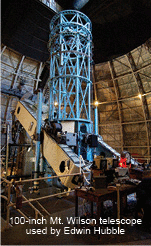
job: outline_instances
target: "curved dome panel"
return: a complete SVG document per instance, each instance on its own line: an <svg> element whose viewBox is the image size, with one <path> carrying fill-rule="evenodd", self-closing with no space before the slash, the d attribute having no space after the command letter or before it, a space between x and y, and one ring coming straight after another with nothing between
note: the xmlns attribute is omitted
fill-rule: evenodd
<svg viewBox="0 0 151 246"><path fill-rule="evenodd" d="M2 43L7 46L21 53L21 54L43 62L49 59L49 54L47 45L49 38L49 27L50 21L54 15L56 13L49 8L48 8L43 4L39 1L35 0L16 0L14 1L10 0L3 6L2 4Z"/></svg>
<svg viewBox="0 0 151 246"><path fill-rule="evenodd" d="M95 65L95 77L94 88L95 100L99 100L99 128L100 134L107 143L118 151L127 150L133 154L137 153L141 156L145 156L149 158L151 154L151 40L148 40L146 43L126 54L117 58L102 64Z"/></svg>

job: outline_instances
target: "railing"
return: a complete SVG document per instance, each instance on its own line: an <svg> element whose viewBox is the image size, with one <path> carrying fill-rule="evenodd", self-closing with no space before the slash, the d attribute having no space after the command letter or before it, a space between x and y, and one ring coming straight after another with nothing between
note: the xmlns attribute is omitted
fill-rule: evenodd
<svg viewBox="0 0 151 246"><path fill-rule="evenodd" d="M16 205L10 201L11 190L12 182L6 181L8 180L3 179L3 182L6 182L8 186L8 197L7 197L3 195L1 195L1 198L5 199L7 202L7 208L6 223L6 228L9 228L10 210L10 206L11 206L15 209L24 217L25 217L26 220L29 220L27 216L19 209L16 209Z"/></svg>
<svg viewBox="0 0 151 246"><path fill-rule="evenodd" d="M16 206L12 204L14 203L10 202L11 206L13 206L13 208L17 210L23 217L25 217L26 220L29 220L27 216L19 209L16 209ZM6 199L4 200L8 201L8 198L6 196L2 195L1 194L1 198ZM9 225L9 220L6 226L8 229Z"/></svg>
<svg viewBox="0 0 151 246"><path fill-rule="evenodd" d="M38 200L42 200L48 198L57 196L62 195L69 194L69 193L74 191L74 189L72 190L63 192L55 194L45 195L47 196L40 197L33 199L27 199L23 194L22 197L25 200L21 202L23 203L22 204L28 203L34 210L35 212L35 219L37 219L39 215L43 217L44 217L40 211L31 203L33 202L37 202L40 207L45 211L47 215L50 215L48 211L38 202ZM6 229L10 228L9 227L10 213L10 207L11 207L15 208L18 212L28 220L29 220L27 216L19 209L16 209L16 203L12 203L11 200L11 194L12 182L7 180L8 179L2 178L1 177L2 181L3 183L4 181L7 185L8 191L8 197L2 195L0 196L6 200L7 200L7 207L6 224ZM77 173L65 175L55 176L47 177L43 177L34 179L30 179L26 180L15 181L15 185L16 184L20 182L24 183L37 181L50 179L57 178L65 177L69 176L80 175L82 174L80 167L80 173ZM83 174L87 174L88 173L83 173Z"/></svg>

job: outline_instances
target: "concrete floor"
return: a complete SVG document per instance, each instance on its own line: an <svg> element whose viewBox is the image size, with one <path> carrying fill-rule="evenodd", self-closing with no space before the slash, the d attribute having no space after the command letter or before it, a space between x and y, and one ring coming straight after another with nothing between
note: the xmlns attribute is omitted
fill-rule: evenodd
<svg viewBox="0 0 151 246"><path fill-rule="evenodd" d="M76 234L64 234L64 227L69 227L72 229L75 225L68 225L66 217L74 217L75 213L74 202L74 195L60 198L53 198L43 201L43 205L45 205L53 218L59 217L62 219L61 224L49 224L49 219L47 216L47 225L43 224L44 225L37 225L25 223L24 225L16 225L7 230L3 231L1 234L1 245L151 245L151 230L147 229L142 225L138 225L132 227L128 225L124 227L125 231L125 235L102 235L98 239L98 235L88 234L84 234L80 235ZM46 229L44 232L47 234L26 234L30 232L29 228L30 229ZM59 236L50 233L50 228L57 230L61 229ZM81 202L80 207L80 212L82 215L83 209L82 200ZM18 216L16 213L12 216ZM13 211L10 212L13 214Z"/></svg>

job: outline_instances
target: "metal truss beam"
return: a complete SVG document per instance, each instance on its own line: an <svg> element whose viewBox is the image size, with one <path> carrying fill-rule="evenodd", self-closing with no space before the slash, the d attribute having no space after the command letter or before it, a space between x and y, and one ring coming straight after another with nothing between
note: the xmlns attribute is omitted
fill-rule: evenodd
<svg viewBox="0 0 151 246"><path fill-rule="evenodd" d="M4 115L4 121L6 121L7 115L7 109L8 109L11 97L12 96L8 96L7 99L5 110Z"/></svg>
<svg viewBox="0 0 151 246"><path fill-rule="evenodd" d="M20 99L21 99L21 98L23 95L23 93L13 90L7 90L2 88L1 91L1 93L7 95L16 97Z"/></svg>
<svg viewBox="0 0 151 246"><path fill-rule="evenodd" d="M4 46L1 51L1 56L3 54L7 46Z"/></svg>
<svg viewBox="0 0 151 246"><path fill-rule="evenodd" d="M34 90L33 88L34 92L38 87L38 82L40 81L40 77L42 70L42 66L43 64L42 61L37 69L36 80L34 84Z"/></svg>
<svg viewBox="0 0 151 246"><path fill-rule="evenodd" d="M22 57L18 64L15 75L14 80L12 82L10 89L13 89L13 87L16 83L19 76L20 71L24 60L25 58L25 56L22 56Z"/></svg>
<svg viewBox="0 0 151 246"><path fill-rule="evenodd" d="M120 123L123 125L136 124L146 123L143 121L135 121L133 122L124 122ZM102 123L98 125L101 126L109 126L116 125L120 125L120 124L119 122L113 122L111 123ZM151 119L150 119L148 120L147 121L147 122L151 122Z"/></svg>
<svg viewBox="0 0 151 246"><path fill-rule="evenodd" d="M82 13L78 11L72 10L65 10L54 16L51 21L50 26L50 38L49 42L50 56L50 102L49 119L54 120L56 114L58 120L76 120L76 121L85 119L85 121L90 122L91 120L90 103L91 105L91 85L92 83L90 79L90 64L92 53L92 45L91 22L87 16Z"/></svg>

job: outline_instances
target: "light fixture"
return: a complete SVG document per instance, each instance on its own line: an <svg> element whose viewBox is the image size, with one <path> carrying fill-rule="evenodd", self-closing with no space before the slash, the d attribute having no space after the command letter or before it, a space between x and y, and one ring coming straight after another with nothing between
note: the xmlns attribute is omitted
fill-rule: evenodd
<svg viewBox="0 0 151 246"><path fill-rule="evenodd" d="M99 103L98 101L95 101L94 104L96 107L100 104Z"/></svg>
<svg viewBox="0 0 151 246"><path fill-rule="evenodd" d="M28 147L27 150L27 152L30 152L32 148L33 147Z"/></svg>
<svg viewBox="0 0 151 246"><path fill-rule="evenodd" d="M56 100L54 103L55 108L56 107L58 106L58 102Z"/></svg>
<svg viewBox="0 0 151 246"><path fill-rule="evenodd" d="M138 96L141 100L142 96L140 93Z"/></svg>

